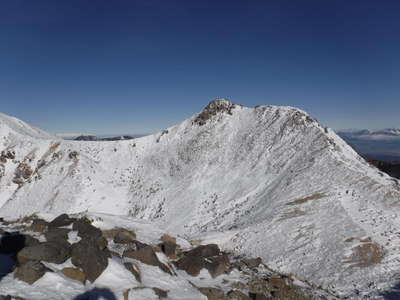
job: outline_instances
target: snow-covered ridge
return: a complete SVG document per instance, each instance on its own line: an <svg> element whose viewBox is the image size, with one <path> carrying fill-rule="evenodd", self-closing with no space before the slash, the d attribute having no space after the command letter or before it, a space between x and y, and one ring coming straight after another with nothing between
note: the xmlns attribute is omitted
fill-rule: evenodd
<svg viewBox="0 0 400 300"><path fill-rule="evenodd" d="M32 126L16 118L0 113L0 133L2 137L8 134L8 132L21 135L39 139L55 139L55 136L42 130Z"/></svg>
<svg viewBox="0 0 400 300"><path fill-rule="evenodd" d="M75 213L85 211L131 216L154 222L172 232L183 234L191 238L212 239L216 237L223 247L255 257L260 256L270 265L285 272L289 272L344 294L371 294L395 284L400 265L398 258L400 237L397 233L400 192L398 181L378 171L363 160L339 137L331 130L323 127L305 112L291 107L265 106L250 108L234 104L224 99L219 99L210 104L200 113L159 133L128 141L102 142L85 142L16 138L11 142L1 134L4 150L15 151L15 159L5 158L0 166L0 215L9 216L27 215L35 212L62 213ZM5 126L1 123L0 134Z"/></svg>

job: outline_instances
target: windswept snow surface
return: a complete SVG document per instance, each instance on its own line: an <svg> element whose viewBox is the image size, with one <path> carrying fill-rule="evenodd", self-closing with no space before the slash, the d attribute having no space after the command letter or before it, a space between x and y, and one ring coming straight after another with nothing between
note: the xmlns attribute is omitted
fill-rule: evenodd
<svg viewBox="0 0 400 300"><path fill-rule="evenodd" d="M75 213L85 211L130 216L153 222L171 232L191 238L212 239L218 237L221 246L253 257L260 256L268 265L285 272L290 272L343 295L374 296L396 284L400 268L400 223L399 214L400 186L398 181L380 172L360 158L343 140L302 111L291 107L264 106L249 108L233 104L225 100L212 102L223 109L202 115L206 120L203 126L199 124L197 115L160 133L128 141L106 142L82 142L53 140L44 135L35 136L28 127L26 136L16 129L20 121L1 116L0 130L2 149L15 151L16 157L0 165L0 216L13 217L35 213ZM33 171L32 175L20 184L13 183L17 166L22 162L30 166Z"/></svg>

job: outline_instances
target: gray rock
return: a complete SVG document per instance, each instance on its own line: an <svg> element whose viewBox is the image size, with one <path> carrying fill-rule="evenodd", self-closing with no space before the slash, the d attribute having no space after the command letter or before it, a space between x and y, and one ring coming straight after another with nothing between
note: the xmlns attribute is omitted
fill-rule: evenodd
<svg viewBox="0 0 400 300"><path fill-rule="evenodd" d="M70 231L70 229L64 228L60 228L50 227L48 231L44 234L47 241L58 241L62 240L63 241L67 241L68 239L68 234Z"/></svg>
<svg viewBox="0 0 400 300"><path fill-rule="evenodd" d="M189 275L194 276L198 276L200 272L205 266L205 262L204 258L196 256L186 256L175 262L176 267L179 269L186 271Z"/></svg>
<svg viewBox="0 0 400 300"><path fill-rule="evenodd" d="M102 231L91 224L91 222L86 218L80 218L82 219L75 220L73 223L73 229L74 231L78 231L78 235L82 238L89 237L87 238L102 237Z"/></svg>
<svg viewBox="0 0 400 300"><path fill-rule="evenodd" d="M57 217L48 224L50 228L51 227L59 227L68 226L72 224L75 220L74 218L70 218L67 214L63 214Z"/></svg>
<svg viewBox="0 0 400 300"><path fill-rule="evenodd" d="M42 277L48 270L43 264L37 261L29 261L29 262L25 264L20 266L16 269L14 274L14 278L21 280L30 284L32 284Z"/></svg>
<svg viewBox="0 0 400 300"><path fill-rule="evenodd" d="M134 242L136 239L136 234L133 232L123 228L119 228L116 234L113 239L114 243L124 244L128 244Z"/></svg>
<svg viewBox="0 0 400 300"><path fill-rule="evenodd" d="M135 241L135 248L137 249L129 249L124 251L123 256L124 257L132 258L140 261L145 264L155 266L159 266L160 262L158 258L155 253L154 249L150 246L146 244L141 243L137 241Z"/></svg>
<svg viewBox="0 0 400 300"><path fill-rule="evenodd" d="M256 268L262 263L262 259L258 257L258 258L243 259L242 262L249 268Z"/></svg>
<svg viewBox="0 0 400 300"><path fill-rule="evenodd" d="M106 269L108 265L108 257L110 257L110 254L108 250L104 245L104 241L102 242L100 241L105 239L101 237L97 237L89 238L91 237L86 237L77 243L72 245L71 262L76 266L81 268L89 281L94 282L102 273Z"/></svg>
<svg viewBox="0 0 400 300"><path fill-rule="evenodd" d="M42 261L59 264L63 263L70 257L71 251L71 245L66 241L62 243L60 242L55 242L51 241L53 242L49 242L41 243L36 245L23 248L17 255L17 259L20 264L24 264L28 262L33 260Z"/></svg>
<svg viewBox="0 0 400 300"><path fill-rule="evenodd" d="M225 273L229 270L230 266L229 258L225 253L224 255L208 258L205 265L206 269L209 271L210 275L214 278L220 275Z"/></svg>
<svg viewBox="0 0 400 300"><path fill-rule="evenodd" d="M194 256L206 258L210 257L217 256L220 254L220 250L217 244L209 244L207 245L202 245L195 248L185 253L186 256Z"/></svg>

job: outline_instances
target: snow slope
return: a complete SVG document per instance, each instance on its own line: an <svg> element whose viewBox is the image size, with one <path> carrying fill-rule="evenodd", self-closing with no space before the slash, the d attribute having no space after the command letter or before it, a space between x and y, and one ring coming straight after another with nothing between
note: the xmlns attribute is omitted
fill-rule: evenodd
<svg viewBox="0 0 400 300"><path fill-rule="evenodd" d="M2 149L15 151L16 157L0 164L0 215L12 217L40 212L54 213L86 211L130 216L154 222L171 232L206 240L217 236L222 246L252 256L261 256L267 264L285 272L289 272L345 295L375 295L395 284L400 270L399 250L400 246L399 217L400 186L398 181L380 172L362 159L340 138L332 131L323 127L303 111L290 107L263 106L252 108L235 105L223 99L212 102L199 114L160 133L128 141L104 142L80 142L49 139L49 135L39 132L14 119L1 115L0 134ZM17 184L13 183L18 166L25 169L28 165L33 172ZM27 135L17 124L23 124Z"/></svg>

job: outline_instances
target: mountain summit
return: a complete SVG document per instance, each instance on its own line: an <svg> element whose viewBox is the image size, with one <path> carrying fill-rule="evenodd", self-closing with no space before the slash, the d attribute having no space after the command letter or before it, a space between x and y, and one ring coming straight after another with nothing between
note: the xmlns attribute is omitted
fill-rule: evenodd
<svg viewBox="0 0 400 300"><path fill-rule="evenodd" d="M0 215L8 217L22 216L38 212L59 213L72 213L85 211L118 215L126 215L151 221L170 231L195 239L217 241L222 246L235 252L263 258L269 265L284 272L289 272L343 295L374 295L395 285L400 268L397 251L400 244L399 225L399 212L400 186L398 181L380 172L362 159L339 137L331 130L323 127L306 113L293 107L261 106L250 108L234 104L224 99L217 99L209 104L202 112L179 124L152 135L125 141L95 142L63 141L46 134L33 134L36 130L28 127L21 131L18 125L20 121L1 116L0 130L3 146L0 167Z"/></svg>

